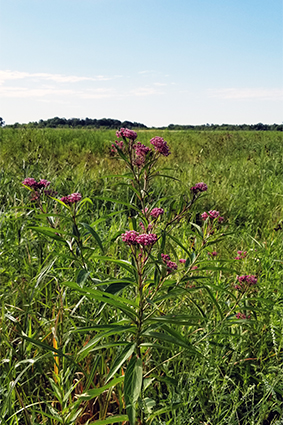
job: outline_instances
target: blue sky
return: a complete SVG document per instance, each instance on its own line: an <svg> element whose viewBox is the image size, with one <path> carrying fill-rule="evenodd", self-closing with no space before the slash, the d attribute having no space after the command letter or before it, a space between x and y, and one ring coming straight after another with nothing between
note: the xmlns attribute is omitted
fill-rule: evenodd
<svg viewBox="0 0 283 425"><path fill-rule="evenodd" d="M283 119L283 13L282 0L1 0L0 24L0 114L8 124L35 121L54 117L111 118L141 122L149 126L163 126L171 124L238 123L281 123Z"/></svg>

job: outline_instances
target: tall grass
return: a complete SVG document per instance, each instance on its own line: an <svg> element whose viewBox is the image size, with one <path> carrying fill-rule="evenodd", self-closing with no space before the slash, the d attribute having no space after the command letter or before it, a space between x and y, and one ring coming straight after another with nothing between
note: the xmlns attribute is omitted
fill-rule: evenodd
<svg viewBox="0 0 283 425"><path fill-rule="evenodd" d="M1 131L0 242L1 261L0 268L1 324L0 424L54 424L89 423L116 415L125 421L125 404L122 381L93 398L81 395L102 387L120 349L115 344L120 341L118 335L108 334L84 356L83 348L97 333L90 326L101 326L124 318L119 310L93 301L89 295L71 290L62 283L75 281L82 287L92 288L95 281L122 276L121 269L113 264L104 264L90 257L90 281L64 244L32 230L40 222L47 226L49 221L32 208L27 191L21 185L22 179L29 177L49 179L60 196L78 191L92 200L81 212L80 221L90 224L99 237L108 256L114 258L127 258L127 250L116 236L126 229L133 212L126 207L100 198L113 198L130 203L133 194L122 178L110 176L124 172L121 162L109 156L109 149L115 138L115 131L48 129L5 129ZM256 274L260 281L248 298L242 301L230 317L229 325L222 324L208 291L199 283L197 271L189 289L189 298L168 301L167 310L180 304L180 311L195 315L200 307L207 317L207 323L196 326L183 326L182 334L203 353L200 357L164 342L165 352L154 348L143 352L146 382L151 383L143 392L144 423L161 424L279 424L283 421L282 402L283 389L282 370L282 252L282 162L283 152L282 135L278 132L238 132L140 131L138 140L147 144L150 138L160 134L167 141L173 153L160 165L160 174L167 174L179 180L161 178L154 180L151 196L152 201L166 197L162 208L173 211L189 193L191 186L201 180L208 184L208 192L195 207L190 220L202 225L201 212L211 210L219 210L231 235L210 248L219 253L213 261L207 257L210 267L203 272L216 301L224 309L229 309L230 297L236 274ZM173 235L191 249L195 235L188 223L184 228L176 228ZM72 222L59 204L53 218L68 232ZM102 254L96 239L90 235L86 243L96 256ZM247 320L236 319L235 314L238 310L252 317ZM248 251L244 260L234 260L238 250ZM185 253L178 245L175 249L176 259ZM122 293L125 297L131 291L126 288ZM75 331L84 327L90 330Z"/></svg>

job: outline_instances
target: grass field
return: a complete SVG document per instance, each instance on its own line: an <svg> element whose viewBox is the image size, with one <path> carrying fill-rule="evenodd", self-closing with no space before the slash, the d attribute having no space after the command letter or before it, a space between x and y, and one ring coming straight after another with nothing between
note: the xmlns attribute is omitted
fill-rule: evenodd
<svg viewBox="0 0 283 425"><path fill-rule="evenodd" d="M20 129L4 128L0 130L1 200L0 280L1 318L0 424L86 424L129 423L156 424L265 425L283 423L282 329L283 325L283 247L282 240L283 218L283 193L282 180L283 138L281 132L251 132L139 131L137 140L151 148L150 138L161 135L168 143L172 155L158 158L158 167L147 191L139 192L126 174L124 161L110 155L111 144L116 140L115 131L67 129ZM123 242L120 236L130 229L138 231L141 218L147 227L149 217L141 213L143 195L147 206L164 208L164 216L154 223L159 239L144 261L143 294L139 287L137 251ZM31 202L31 192L21 184L28 177L48 180L56 194ZM204 181L208 187L179 220L174 219L192 200L191 186ZM236 290L237 276L256 275L257 283L244 291ZM76 192L83 195L76 207L66 206L55 200ZM165 251L178 266L177 272L166 272L160 256ZM201 213L217 210L224 219L222 224L202 220ZM167 232L166 221L173 224Z"/></svg>

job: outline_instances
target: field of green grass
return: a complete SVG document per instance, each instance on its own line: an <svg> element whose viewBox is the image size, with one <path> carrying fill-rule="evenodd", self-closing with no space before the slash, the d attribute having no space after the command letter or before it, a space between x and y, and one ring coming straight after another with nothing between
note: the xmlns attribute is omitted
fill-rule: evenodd
<svg viewBox="0 0 283 425"><path fill-rule="evenodd" d="M0 425L77 424L128 424L128 414L131 423L161 425L207 424L212 425L278 425L283 423L283 313L283 188L282 183L283 141L282 132L256 132L139 131L137 140L151 148L150 138L161 135L167 142L172 153L167 157L160 157L148 190L139 192L131 181L122 160L110 155L111 144L116 140L115 130L1 128L0 133L0 292L1 308L0 331ZM146 200L146 206L164 208L164 214L156 231L160 238L150 253L144 279L144 296L135 285L135 261L131 249L120 238L128 229L137 230L141 219L142 195ZM57 192L38 201L31 202L31 192L21 184L27 177L50 180L50 188ZM172 221L192 200L191 186L204 181L209 189L200 195L180 220L176 219L167 234L166 222ZM236 289L237 276L256 275L257 283L244 293ZM77 192L83 195L75 210L54 200ZM165 251L178 266L177 272L167 274L159 255ZM201 213L217 210L224 219L221 225L204 222ZM238 250L247 253L237 260ZM143 322L139 316L140 309L144 314ZM179 258L186 259L186 264L179 263ZM133 406L137 413L133 414L129 405ZM142 321L145 330L138 330Z"/></svg>

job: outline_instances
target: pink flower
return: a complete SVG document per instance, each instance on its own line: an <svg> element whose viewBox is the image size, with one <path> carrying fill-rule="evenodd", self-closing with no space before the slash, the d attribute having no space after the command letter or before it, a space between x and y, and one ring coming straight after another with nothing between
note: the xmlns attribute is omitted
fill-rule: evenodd
<svg viewBox="0 0 283 425"><path fill-rule="evenodd" d="M243 257L237 256L233 259L237 260L241 260L242 258Z"/></svg>
<svg viewBox="0 0 283 425"><path fill-rule="evenodd" d="M63 198L59 199L67 205L69 205L73 203L79 202L81 200L82 196L80 193L73 193L73 194L62 197Z"/></svg>
<svg viewBox="0 0 283 425"><path fill-rule="evenodd" d="M224 221L224 217L218 217L218 222L221 223Z"/></svg>
<svg viewBox="0 0 283 425"><path fill-rule="evenodd" d="M121 141L115 141L114 145L113 143L112 145L111 154L116 155L118 151L117 152L117 147L121 150L125 149L124 148L124 144L123 140Z"/></svg>
<svg viewBox="0 0 283 425"><path fill-rule="evenodd" d="M171 153L168 146L166 141L161 137L155 137L151 139L150 142L154 147L156 151L165 156L167 156Z"/></svg>
<svg viewBox="0 0 283 425"><path fill-rule="evenodd" d="M147 154L147 153L151 151L151 149L145 145L139 142L137 142L133 147L135 148L135 152L137 156L145 157Z"/></svg>
<svg viewBox="0 0 283 425"><path fill-rule="evenodd" d="M164 210L161 208L153 208L151 212L150 211L150 215L154 218L158 218L160 215L164 214Z"/></svg>
<svg viewBox="0 0 283 425"><path fill-rule="evenodd" d="M240 312L236 314L236 318L239 319L246 319L247 318L245 314L244 313L240 313Z"/></svg>
<svg viewBox="0 0 283 425"><path fill-rule="evenodd" d="M255 275L243 275L241 276L237 276L237 281L238 279L239 284L235 285L235 289L241 290L245 290L254 285L257 284L257 279Z"/></svg>
<svg viewBox="0 0 283 425"><path fill-rule="evenodd" d="M177 266L178 267L176 263L172 261L168 261L166 262L167 270L168 271L177 270Z"/></svg>
<svg viewBox="0 0 283 425"><path fill-rule="evenodd" d="M203 212L201 215L202 219L205 220L210 216L206 213L208 212Z"/></svg>
<svg viewBox="0 0 283 425"><path fill-rule="evenodd" d="M210 218L216 219L215 218L219 217L219 212L214 210L210 210L209 213L208 211Z"/></svg>
<svg viewBox="0 0 283 425"><path fill-rule="evenodd" d="M25 178L23 182L22 180L22 184L29 187L34 188L38 187L37 186L37 183L35 179L33 178Z"/></svg>
<svg viewBox="0 0 283 425"><path fill-rule="evenodd" d="M209 252L208 254L213 257L215 257L219 254L215 251L211 251L213 252Z"/></svg>
<svg viewBox="0 0 283 425"><path fill-rule="evenodd" d="M196 193L207 191L207 185L205 183L202 182L198 183L194 186L189 189L195 194L198 194Z"/></svg>
<svg viewBox="0 0 283 425"><path fill-rule="evenodd" d="M48 187L50 185L50 181L48 181L45 179L41 179L37 184L37 188L40 189Z"/></svg>
<svg viewBox="0 0 283 425"><path fill-rule="evenodd" d="M157 241L157 235L155 234L149 234L143 233L145 234L141 234L136 237L136 242L143 246L147 246L155 244Z"/></svg>
<svg viewBox="0 0 283 425"><path fill-rule="evenodd" d="M180 263L185 264L186 263L186 259L179 259L179 261Z"/></svg>
<svg viewBox="0 0 283 425"><path fill-rule="evenodd" d="M137 137L137 133L134 131L130 130L126 128L121 128L119 132L118 130L116 133L116 135L118 138L122 137L127 138L131 140L135 140Z"/></svg>
<svg viewBox="0 0 283 425"><path fill-rule="evenodd" d="M161 254L162 259L165 263L170 260L170 256L166 254Z"/></svg>
<svg viewBox="0 0 283 425"><path fill-rule="evenodd" d="M122 240L128 245L138 245L137 238L139 235L139 233L133 230L130 230L121 235Z"/></svg>
<svg viewBox="0 0 283 425"><path fill-rule="evenodd" d="M198 266L194 266L190 269L193 270L197 270L198 268Z"/></svg>

